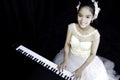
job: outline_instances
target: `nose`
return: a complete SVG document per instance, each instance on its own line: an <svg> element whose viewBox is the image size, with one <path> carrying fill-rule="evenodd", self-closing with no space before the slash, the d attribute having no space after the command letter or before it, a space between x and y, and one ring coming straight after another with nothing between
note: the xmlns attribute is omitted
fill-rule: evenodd
<svg viewBox="0 0 120 80"><path fill-rule="evenodd" d="M82 16L81 22L85 22L85 18L83 17Z"/></svg>

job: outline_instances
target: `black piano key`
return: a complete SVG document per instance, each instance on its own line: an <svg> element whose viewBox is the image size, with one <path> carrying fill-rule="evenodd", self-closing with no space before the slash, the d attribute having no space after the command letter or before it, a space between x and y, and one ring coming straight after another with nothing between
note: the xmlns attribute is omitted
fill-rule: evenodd
<svg viewBox="0 0 120 80"><path fill-rule="evenodd" d="M61 73L61 76L63 76L63 73Z"/></svg>
<svg viewBox="0 0 120 80"><path fill-rule="evenodd" d="M56 73L57 72L56 68L54 72Z"/></svg>
<svg viewBox="0 0 120 80"><path fill-rule="evenodd" d="M55 70L52 66L51 71L53 71L54 73Z"/></svg>
<svg viewBox="0 0 120 80"><path fill-rule="evenodd" d="M50 69L50 66L48 66L48 69Z"/></svg>
<svg viewBox="0 0 120 80"><path fill-rule="evenodd" d="M41 62L41 64L42 66L44 62Z"/></svg>
<svg viewBox="0 0 120 80"><path fill-rule="evenodd" d="M67 76L67 75L65 75L64 77L66 80Z"/></svg>
<svg viewBox="0 0 120 80"><path fill-rule="evenodd" d="M53 70L53 67L50 69Z"/></svg>
<svg viewBox="0 0 120 80"><path fill-rule="evenodd" d="M43 64L42 60L40 64L43 65Z"/></svg>
<svg viewBox="0 0 120 80"><path fill-rule="evenodd" d="M51 70L54 72L54 69Z"/></svg>
<svg viewBox="0 0 120 80"><path fill-rule="evenodd" d="M70 77L65 78L68 80L69 80Z"/></svg>
<svg viewBox="0 0 120 80"><path fill-rule="evenodd" d="M57 73L59 71L57 70L54 72Z"/></svg>
<svg viewBox="0 0 120 80"><path fill-rule="evenodd" d="M47 64L45 67L49 69L51 67Z"/></svg>
<svg viewBox="0 0 120 80"><path fill-rule="evenodd" d="M53 69L53 73L55 70L57 69Z"/></svg>
<svg viewBox="0 0 120 80"><path fill-rule="evenodd" d="M57 70L55 69L52 71L55 72Z"/></svg>
<svg viewBox="0 0 120 80"><path fill-rule="evenodd" d="M59 75L62 73L59 71L57 71L56 74Z"/></svg>
<svg viewBox="0 0 120 80"><path fill-rule="evenodd" d="M40 64L45 67L46 66L45 63L40 60L39 62L37 58L38 65L39 64Z"/></svg>
<svg viewBox="0 0 120 80"><path fill-rule="evenodd" d="M21 49L16 50L21 53L25 52Z"/></svg>
<svg viewBox="0 0 120 80"><path fill-rule="evenodd" d="M48 65L47 68L50 68L50 65Z"/></svg>
<svg viewBox="0 0 120 80"><path fill-rule="evenodd" d="M33 58L35 57L33 56L29 54L28 53L28 57L32 59Z"/></svg>
<svg viewBox="0 0 120 80"><path fill-rule="evenodd" d="M57 74L60 75L62 73L60 72Z"/></svg>
<svg viewBox="0 0 120 80"><path fill-rule="evenodd" d="M45 65L46 68L48 68L48 65Z"/></svg>
<svg viewBox="0 0 120 80"><path fill-rule="evenodd" d="M43 61L42 65L44 66L45 64Z"/></svg>
<svg viewBox="0 0 120 80"><path fill-rule="evenodd" d="M59 74L59 70L58 69L55 73L58 75Z"/></svg>
<svg viewBox="0 0 120 80"><path fill-rule="evenodd" d="M26 56L26 55L29 53L25 52L22 54Z"/></svg>
<svg viewBox="0 0 120 80"><path fill-rule="evenodd" d="M38 64L41 64L41 61L39 61Z"/></svg>
<svg viewBox="0 0 120 80"><path fill-rule="evenodd" d="M39 59L35 58L33 60L37 62Z"/></svg>
<svg viewBox="0 0 120 80"><path fill-rule="evenodd" d="M40 63L38 64L43 65L43 62L41 61L38 62Z"/></svg>
<svg viewBox="0 0 120 80"><path fill-rule="evenodd" d="M41 62L41 65L44 66L46 64L43 62Z"/></svg>
<svg viewBox="0 0 120 80"><path fill-rule="evenodd" d="M72 78L68 79L71 80L72 80Z"/></svg>

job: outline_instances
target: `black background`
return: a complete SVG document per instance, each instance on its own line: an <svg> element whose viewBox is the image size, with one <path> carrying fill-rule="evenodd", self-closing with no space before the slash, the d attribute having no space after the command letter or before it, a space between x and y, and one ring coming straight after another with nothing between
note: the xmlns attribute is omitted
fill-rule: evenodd
<svg viewBox="0 0 120 80"><path fill-rule="evenodd" d="M52 60L57 53L63 48L65 40L66 34L67 26L69 23L76 22L76 6L78 2L77 0L25 0L1 0L0 5L0 13L1 25L0 23L1 31L1 57L3 65L0 66L3 66L3 73L1 74L5 74L5 78L13 79L32 80L48 80L47 78L43 79L44 75L45 76L56 77L51 75L52 76L45 74L50 71L48 71L41 66L39 65L35 62L17 53L13 47L11 47L14 43L18 43L22 44L48 59L52 61ZM117 1L118 0L99 0L99 5L101 9L101 11L97 20L96 23L93 23L95 26L99 31L101 35L101 40L97 55L99 55L107 58L111 60L116 64L115 68L116 72L120 74L120 57L119 59L120 51L120 42L119 33L120 35L119 26L119 5ZM84 2L86 1L88 0L84 0Z"/></svg>

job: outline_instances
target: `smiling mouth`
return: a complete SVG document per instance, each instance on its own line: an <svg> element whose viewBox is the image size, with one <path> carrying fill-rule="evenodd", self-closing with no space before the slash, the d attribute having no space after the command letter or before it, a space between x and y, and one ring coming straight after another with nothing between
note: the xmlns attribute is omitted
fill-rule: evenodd
<svg viewBox="0 0 120 80"><path fill-rule="evenodd" d="M86 23L79 23L82 25L86 25Z"/></svg>

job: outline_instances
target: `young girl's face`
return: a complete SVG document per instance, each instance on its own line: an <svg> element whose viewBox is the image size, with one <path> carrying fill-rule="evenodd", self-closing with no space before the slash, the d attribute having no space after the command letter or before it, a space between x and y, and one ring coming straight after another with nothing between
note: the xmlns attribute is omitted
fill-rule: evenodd
<svg viewBox="0 0 120 80"><path fill-rule="evenodd" d="M91 22L93 18L93 14L91 12L89 7L85 6L86 7L82 7L79 11L77 19L78 17L78 24L79 24L81 28L85 28L90 25Z"/></svg>

